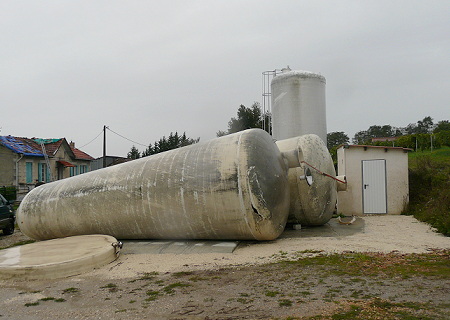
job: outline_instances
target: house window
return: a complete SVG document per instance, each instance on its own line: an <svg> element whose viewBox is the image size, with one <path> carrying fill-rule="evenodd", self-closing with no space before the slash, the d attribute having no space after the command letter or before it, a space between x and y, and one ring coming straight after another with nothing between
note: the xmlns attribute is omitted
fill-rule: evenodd
<svg viewBox="0 0 450 320"><path fill-rule="evenodd" d="M40 182L44 182L48 181L48 175L47 168L45 163L39 163L38 166L38 179Z"/></svg>
<svg viewBox="0 0 450 320"><path fill-rule="evenodd" d="M88 172L88 166L86 165L82 165L78 166L80 167L80 174Z"/></svg>
<svg viewBox="0 0 450 320"><path fill-rule="evenodd" d="M26 162L26 183L33 183L32 166L32 162Z"/></svg>
<svg viewBox="0 0 450 320"><path fill-rule="evenodd" d="M80 166L76 166L74 167L70 167L70 175L71 177L74 176L78 175L79 171L78 167Z"/></svg>

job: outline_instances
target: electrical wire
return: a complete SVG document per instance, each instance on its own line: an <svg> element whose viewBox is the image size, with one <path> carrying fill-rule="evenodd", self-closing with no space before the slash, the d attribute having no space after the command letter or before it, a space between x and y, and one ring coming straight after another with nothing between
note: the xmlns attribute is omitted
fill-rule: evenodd
<svg viewBox="0 0 450 320"><path fill-rule="evenodd" d="M123 138L124 139L134 143L141 146L146 147L148 146L143 144L142 144L127 138L115 132L108 127L105 128L107 129L113 133Z"/></svg>
<svg viewBox="0 0 450 320"><path fill-rule="evenodd" d="M86 144L78 148L81 149L86 146L88 145L98 138L103 132L103 129L96 137Z"/></svg>

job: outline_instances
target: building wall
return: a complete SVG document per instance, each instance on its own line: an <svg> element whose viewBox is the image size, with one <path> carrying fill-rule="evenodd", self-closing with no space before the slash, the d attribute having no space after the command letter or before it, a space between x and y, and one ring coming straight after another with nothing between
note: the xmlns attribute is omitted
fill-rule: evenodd
<svg viewBox="0 0 450 320"><path fill-rule="evenodd" d="M12 151L6 147L0 144L0 186L11 186L15 184L15 162L18 158L16 154Z"/></svg>
<svg viewBox="0 0 450 320"><path fill-rule="evenodd" d="M362 160L371 160L386 159L387 199L387 214L400 214L409 199L408 168L408 153L402 148L367 147L367 151L361 146L351 146L347 149L341 146L337 151L338 163L338 175L346 175L347 181L347 191L338 192L338 212L348 216L352 215L363 216L363 207Z"/></svg>

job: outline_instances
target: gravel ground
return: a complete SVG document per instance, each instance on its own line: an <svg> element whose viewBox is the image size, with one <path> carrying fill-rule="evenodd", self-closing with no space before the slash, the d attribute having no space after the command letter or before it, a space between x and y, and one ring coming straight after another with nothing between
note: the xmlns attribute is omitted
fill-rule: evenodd
<svg viewBox="0 0 450 320"><path fill-rule="evenodd" d="M282 260L299 261L302 257L317 255L317 251L326 254L349 252L364 252L381 253L392 259L408 254L433 252L437 249L450 249L450 239L434 232L429 226L409 216L368 216L363 218L364 226L362 231L346 236L281 238L275 241L242 244L232 253L185 254L181 255L167 254L125 254L109 265L82 275L56 280L23 281L17 280L0 280L0 318L11 319L234 319L285 319L289 317L305 318L321 315L329 315L338 310L350 309L350 303L362 303L368 299L381 299L397 303L423 303L433 301L433 305L443 305L450 300L450 279L438 279L422 277L402 278L388 278L381 276L357 276L343 272L341 276L316 266L293 267L278 261ZM28 238L17 231L11 236L0 236L0 249Z"/></svg>

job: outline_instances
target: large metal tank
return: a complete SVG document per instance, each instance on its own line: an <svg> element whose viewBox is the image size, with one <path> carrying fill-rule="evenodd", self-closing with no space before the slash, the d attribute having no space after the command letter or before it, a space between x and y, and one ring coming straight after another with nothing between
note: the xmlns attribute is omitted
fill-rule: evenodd
<svg viewBox="0 0 450 320"><path fill-rule="evenodd" d="M334 165L330 154L324 142L319 136L312 134L297 137L276 142L281 152L290 152L290 150L297 150L298 154L291 156L298 157L300 167L290 168L288 173L290 192L290 198L289 221L303 225L310 226L316 226L325 224L331 219L335 208L337 197L337 183L335 179L336 175Z"/></svg>
<svg viewBox="0 0 450 320"><path fill-rule="evenodd" d="M205 142L173 150L43 185L32 190L23 200L17 212L17 221L23 233L32 238L40 240L77 235L96 234L107 234L119 239L242 239L271 240L276 238L284 231L289 209L289 189L286 164L279 150L269 134L259 129L252 129Z"/></svg>
<svg viewBox="0 0 450 320"><path fill-rule="evenodd" d="M317 134L325 143L327 138L326 115L326 97L325 92L326 82L325 77L319 74L306 71L292 71L289 69L283 69L283 72L272 79L271 84L272 110L272 123L273 137L277 140L287 139L308 134Z"/></svg>

